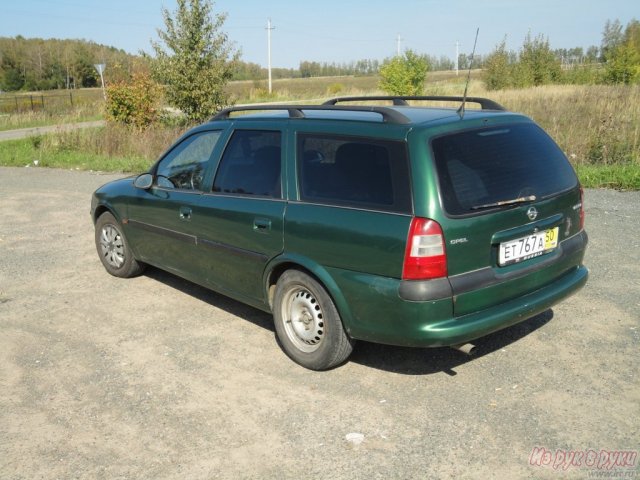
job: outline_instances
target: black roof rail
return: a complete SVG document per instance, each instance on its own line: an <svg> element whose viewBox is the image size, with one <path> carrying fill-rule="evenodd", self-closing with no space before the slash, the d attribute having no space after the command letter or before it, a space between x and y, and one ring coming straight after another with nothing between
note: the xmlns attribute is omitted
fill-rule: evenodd
<svg viewBox="0 0 640 480"><path fill-rule="evenodd" d="M352 96L350 97L338 97L325 101L322 105L335 105L342 102L382 101L392 101L394 106L409 106L408 100L425 101L442 101L463 102L463 96ZM483 97L467 97L466 102L476 103L480 105L483 110L492 110L505 111L506 108L494 101Z"/></svg>
<svg viewBox="0 0 640 480"><path fill-rule="evenodd" d="M395 124L407 124L411 122L406 116L394 109L382 106L342 106L336 105L325 104L321 105L245 105L230 107L223 110L218 113L210 119L212 121L228 119L232 113L247 111L287 111L289 118L305 118L304 111L345 111L368 112L377 114L381 116L384 122Z"/></svg>

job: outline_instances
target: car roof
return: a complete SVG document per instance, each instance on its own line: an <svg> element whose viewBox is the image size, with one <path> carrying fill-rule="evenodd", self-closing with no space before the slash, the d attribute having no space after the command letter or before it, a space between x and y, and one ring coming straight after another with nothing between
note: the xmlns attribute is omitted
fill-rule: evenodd
<svg viewBox="0 0 640 480"><path fill-rule="evenodd" d="M374 96L370 97L342 97L329 100L321 105L283 104L260 104L240 105L224 109L210 120L214 121L231 119L236 120L277 119L334 120L381 123L409 126L449 122L464 119L476 119L508 113L502 106L488 99L477 97L423 96L400 97L396 96ZM440 106L411 106L408 100L424 102L432 101L454 103L459 102L459 108L447 108ZM466 107L467 102L479 104L482 110ZM384 101L388 105L371 105L371 102ZM350 103L345 105L339 103Z"/></svg>

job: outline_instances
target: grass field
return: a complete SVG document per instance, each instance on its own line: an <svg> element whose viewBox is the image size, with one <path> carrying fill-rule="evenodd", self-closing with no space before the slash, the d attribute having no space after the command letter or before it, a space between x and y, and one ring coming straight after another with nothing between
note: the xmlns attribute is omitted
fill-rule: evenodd
<svg viewBox="0 0 640 480"><path fill-rule="evenodd" d="M66 90L57 90L44 92L8 93L0 93L0 131L84 121L97 120L103 117L102 110L103 98L101 89L93 88L92 89Z"/></svg>
<svg viewBox="0 0 640 480"><path fill-rule="evenodd" d="M268 85L266 80L258 81L242 81L230 82L226 89L238 104L274 101L309 100L319 101L330 97L351 95L384 94L378 88L379 76L338 76L336 77L320 77L289 79L280 79L272 81L272 95L268 94ZM466 72L462 72L456 77L455 72L432 72L428 74L426 84L428 94L435 94L447 85L459 90L454 94L461 95L464 89L464 81L466 77ZM480 71L472 71L472 79L480 76Z"/></svg>
<svg viewBox="0 0 640 480"><path fill-rule="evenodd" d="M523 113L533 118L558 142L576 168L583 184L588 187L605 187L623 189L640 189L640 86L580 86L570 85L537 87L528 89L487 92L477 72L473 72L469 96L486 96L497 101L510 110ZM100 129L79 131L44 137L0 143L0 164L25 166L36 159L41 166L100 170L141 171L151 164L182 130L158 125L142 133L115 126ZM233 82L228 86L239 104L272 101L300 101L314 103L333 96L378 94L376 77L331 77L283 80L274 81L272 95L267 94L265 82ZM453 72L436 72L429 75L425 95L462 95L466 76L462 72L457 78ZM12 120L14 125L21 121L23 126L32 126L29 122L63 119L59 123L97 118L101 102L93 91L86 106L56 117L41 118L34 114ZM0 129L7 125L0 116Z"/></svg>

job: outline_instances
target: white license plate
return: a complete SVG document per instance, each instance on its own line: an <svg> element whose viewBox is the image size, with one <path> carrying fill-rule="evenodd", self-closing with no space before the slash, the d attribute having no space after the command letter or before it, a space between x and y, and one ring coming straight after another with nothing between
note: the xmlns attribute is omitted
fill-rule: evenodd
<svg viewBox="0 0 640 480"><path fill-rule="evenodd" d="M499 265L503 266L515 263L539 256L549 252L557 247L559 227L538 232L530 235L499 244Z"/></svg>

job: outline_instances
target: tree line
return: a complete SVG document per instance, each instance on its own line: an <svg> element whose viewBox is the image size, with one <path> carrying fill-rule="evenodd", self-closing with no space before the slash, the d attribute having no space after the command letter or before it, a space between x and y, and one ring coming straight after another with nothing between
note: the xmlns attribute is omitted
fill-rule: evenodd
<svg viewBox="0 0 640 480"><path fill-rule="evenodd" d="M619 20L607 21L603 30L602 42L600 47L591 46L585 51L581 48L552 50L548 38L540 35L534 37L529 33L525 38L522 46L519 51L507 50L506 39L496 46L493 52L484 59L484 79L488 89L493 90L508 88L522 88L553 83L588 84L604 83L615 84L619 83L628 84L640 82L640 22L633 18L624 29Z"/></svg>
<svg viewBox="0 0 640 480"><path fill-rule="evenodd" d="M129 77L134 70L145 62L140 57L129 54L122 50L84 40L67 40L17 37L12 38L8 37L0 37L0 90L7 91L23 90L28 91L74 88L96 87L101 79L93 64L104 63L108 64L108 70L104 74L109 81L117 81Z"/></svg>
<svg viewBox="0 0 640 480"><path fill-rule="evenodd" d="M527 86L555 82L578 83L593 82L634 82L638 75L633 68L640 64L640 34L639 21L633 20L624 28L619 21L606 21L601 46L552 49L547 37L527 35L519 51L508 50L504 39L489 56L475 55L472 67L486 69L485 79L490 89ZM108 66L104 73L106 83L112 83L130 79L134 73L149 73L151 58L147 55L134 55L112 47L85 40L69 40L17 37L0 37L0 91L31 91L94 87L99 85L100 78L93 64L104 63ZM297 68L272 68L273 79L353 75L357 76L378 75L383 64L391 60L363 59L355 61L339 63L302 60ZM267 69L255 63L235 58L231 71L230 80L261 80L267 77ZM454 61L446 56L423 55L431 71L451 70L455 68ZM607 65L606 71L598 73L570 68L600 63ZM470 56L462 52L457 59L460 70L469 68Z"/></svg>
<svg viewBox="0 0 640 480"><path fill-rule="evenodd" d="M0 91L33 91L95 87L100 85L100 77L94 66L100 62L107 65L104 75L107 84L129 79L135 74L150 72L151 58L147 55L134 55L112 47L85 40L27 38L19 36L13 38L9 37L0 37ZM383 63L376 59L363 59L356 61L340 63L334 62L300 61L298 68L272 68L273 79L318 77L323 76L365 76L378 74ZM238 57L233 63L230 80L261 80L267 77L267 69L256 63L241 61ZM426 56L431 70L450 70L454 68L454 62L447 57Z"/></svg>

